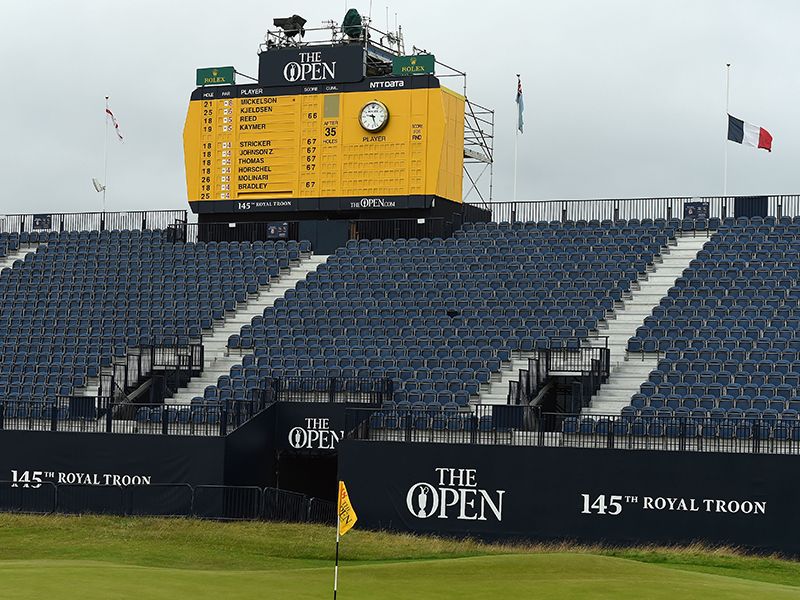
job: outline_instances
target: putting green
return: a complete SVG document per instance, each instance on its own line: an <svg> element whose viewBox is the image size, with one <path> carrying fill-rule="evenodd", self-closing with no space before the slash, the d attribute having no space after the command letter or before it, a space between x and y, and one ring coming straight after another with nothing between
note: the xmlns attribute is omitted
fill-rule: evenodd
<svg viewBox="0 0 800 600"><path fill-rule="evenodd" d="M487 599L507 598L580 599L589 598L628 599L693 598L714 599L800 598L800 588L662 567L623 559L590 555L532 554L398 562L392 563L342 566L339 597L377 600L403 598L448 599ZM332 586L332 568L302 567L257 571L168 569L80 561L27 560L0 563L0 596L12 600L51 598L85 600L142 598L163 599L245 599L264 598L308 600L329 597Z"/></svg>
<svg viewBox="0 0 800 600"><path fill-rule="evenodd" d="M106 600L119 598L215 600L269 598L295 600L327 598L332 595L332 528L266 523L213 523L183 520L88 517L33 517L0 515L0 599ZM509 598L563 599L606 598L613 600L695 598L706 600L725 599L800 598L800 564L784 560L756 558L698 548L679 550L610 550L577 548L574 553L560 549L487 546L470 541L441 540L353 530L343 539L339 597L372 600L407 598L467 600Z"/></svg>

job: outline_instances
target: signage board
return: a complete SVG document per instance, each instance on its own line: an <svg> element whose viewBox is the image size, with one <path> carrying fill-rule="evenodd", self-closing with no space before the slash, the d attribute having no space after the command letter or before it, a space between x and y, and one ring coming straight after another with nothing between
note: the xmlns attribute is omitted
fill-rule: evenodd
<svg viewBox="0 0 800 600"><path fill-rule="evenodd" d="M800 501L800 486L785 475L797 465L797 456L695 452L562 448L491 445L356 441L345 439L339 443L339 478L346 482L364 528L398 530L415 534L429 534L490 539L550 541L564 540L611 545L686 544L700 540L712 545L729 545L768 552L800 553L800 542L794 532L800 520L796 507Z"/></svg>
<svg viewBox="0 0 800 600"><path fill-rule="evenodd" d="M342 46L330 46L274 49L262 52L259 56L259 84L265 86L305 86L310 85L355 82L361 81L365 75L365 57L364 48L359 45L344 45Z"/></svg>
<svg viewBox="0 0 800 600"><path fill-rule="evenodd" d="M197 86L216 85L230 85L235 84L235 69L231 66L223 67L201 68L196 70L196 82Z"/></svg>
<svg viewBox="0 0 800 600"><path fill-rule="evenodd" d="M421 55L401 56L394 57L392 61L392 74L396 76L401 76L425 74L433 74L435 70L435 59L434 55L428 54Z"/></svg>

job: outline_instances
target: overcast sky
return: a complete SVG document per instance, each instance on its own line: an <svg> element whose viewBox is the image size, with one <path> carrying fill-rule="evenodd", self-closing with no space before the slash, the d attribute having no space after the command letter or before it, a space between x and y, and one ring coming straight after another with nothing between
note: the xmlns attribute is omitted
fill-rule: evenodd
<svg viewBox="0 0 800 600"><path fill-rule="evenodd" d="M519 139L519 199L708 195L721 194L725 137L725 62L732 62L730 113L769 130L774 136L773 153L729 143L729 194L800 193L800 122L797 117L800 94L800 3L795 0L566 0L509 2L404 0L390 5L392 24L397 11L409 52L414 43L468 73L468 97L496 110L495 200L507 200L512 196L516 73L522 74L526 103L525 132ZM273 17L300 13L313 25L344 16L345 1L201 0L191 1L138 0L4 1L0 29L3 83L0 105L3 141L0 152L3 188L1 213L97 210L101 202L90 181L103 175L104 97L107 93L127 139L109 144L108 210L185 208L186 198L182 152L182 129L197 67L233 64L241 73L257 74L257 49ZM372 3L375 26L385 27L386 1ZM349 3L367 14L369 1Z"/></svg>

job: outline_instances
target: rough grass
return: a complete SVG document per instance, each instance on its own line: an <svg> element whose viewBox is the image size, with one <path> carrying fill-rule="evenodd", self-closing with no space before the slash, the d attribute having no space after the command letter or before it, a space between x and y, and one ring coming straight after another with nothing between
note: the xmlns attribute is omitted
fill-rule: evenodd
<svg viewBox="0 0 800 600"><path fill-rule="evenodd" d="M269 523L221 523L177 519L0 515L0 597L5 598L161 598L320 598L330 594L334 548L332 527ZM342 540L341 598L409 598L660 598L800 598L800 563L776 557L754 557L730 548L691 547L619 549L572 545L488 545L474 541L392 534L354 529Z"/></svg>

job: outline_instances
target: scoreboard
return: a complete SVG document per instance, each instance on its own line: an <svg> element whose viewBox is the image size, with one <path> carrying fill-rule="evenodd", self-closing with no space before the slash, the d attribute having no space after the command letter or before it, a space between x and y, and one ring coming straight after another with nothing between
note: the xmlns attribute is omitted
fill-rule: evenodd
<svg viewBox="0 0 800 600"><path fill-rule="evenodd" d="M266 83L200 87L192 94L184 130L185 167L189 202L194 212L312 211L317 210L333 211L372 208L428 208L437 198L460 203L462 196L464 97L441 86L434 75L362 78L357 71L340 69L348 81L335 81L337 61L324 62L324 53L306 52L311 62L282 60L271 55L268 59L279 64L271 71L275 76L259 74Z"/></svg>

